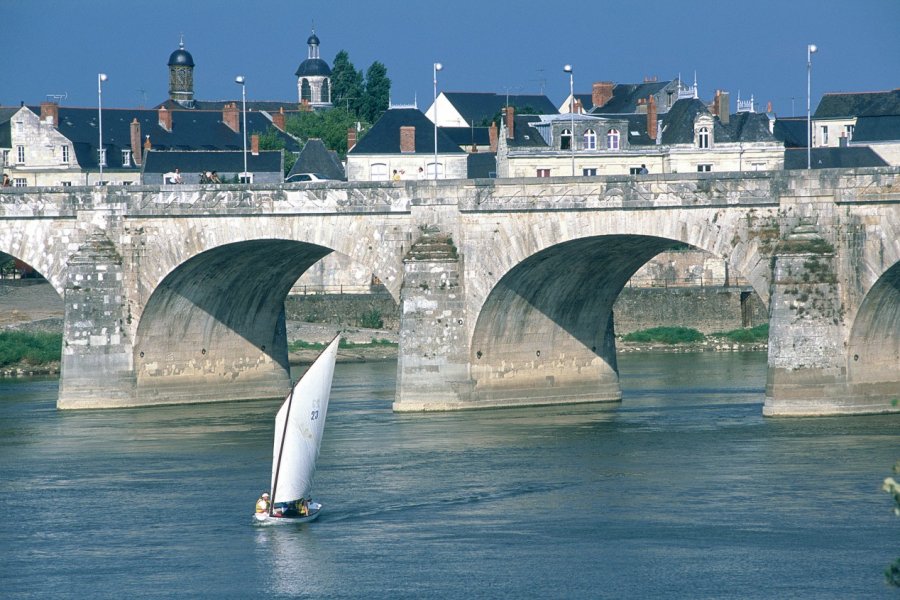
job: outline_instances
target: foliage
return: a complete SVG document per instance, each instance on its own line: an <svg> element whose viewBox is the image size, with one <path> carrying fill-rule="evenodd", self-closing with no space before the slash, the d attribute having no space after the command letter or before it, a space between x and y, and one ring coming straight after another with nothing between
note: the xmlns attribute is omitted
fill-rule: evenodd
<svg viewBox="0 0 900 600"><path fill-rule="evenodd" d="M724 338L732 342L741 343L747 343L766 342L768 338L769 327L767 323L751 328L745 328L711 334L714 337Z"/></svg>
<svg viewBox="0 0 900 600"><path fill-rule="evenodd" d="M47 333L41 332L30 333L17 331L2 331L0 335L0 366L6 366L23 362L30 365L36 365L59 361L61 357L62 334Z"/></svg>
<svg viewBox="0 0 900 600"><path fill-rule="evenodd" d="M475 126L489 127L493 122L499 128L501 124L501 120L503 117L503 110L498 110L492 117L483 119L481 123L480 123ZM534 114L539 114L539 112L530 105L525 105L521 107L513 105L516 114L521 114L525 115Z"/></svg>
<svg viewBox="0 0 900 600"><path fill-rule="evenodd" d="M657 342L667 344L689 343L702 341L706 338L702 333L695 329L682 327L657 327L629 333L623 336L623 340L629 342Z"/></svg>
<svg viewBox="0 0 900 600"><path fill-rule="evenodd" d="M362 313L359 317L359 326L364 328L375 329L381 329L384 325L383 319L381 314L377 309L373 308Z"/></svg>
<svg viewBox="0 0 900 600"><path fill-rule="evenodd" d="M318 138L322 140L326 147L337 152L343 158L347 153L347 130L351 127L357 127L357 118L343 107L336 107L328 110L301 112L287 118L286 129L288 133L298 138L304 143L312 138Z"/></svg>
<svg viewBox="0 0 900 600"><path fill-rule="evenodd" d="M358 118L360 117L360 111L364 98L364 79L362 71L357 71L345 50L340 50L333 61L331 78L332 88L332 104L336 107L341 107Z"/></svg>
<svg viewBox="0 0 900 600"><path fill-rule="evenodd" d="M295 340L290 342L288 346L288 352L295 352L303 350L321 350L325 348L326 344L322 343L314 342L308 342L300 340Z"/></svg>
<svg viewBox="0 0 900 600"><path fill-rule="evenodd" d="M895 515L900 516L900 484L893 477L889 477L884 480L882 490L892 495L894 506L893 510ZM900 587L900 557L885 569L885 576L888 583L895 587ZM892 471L896 474L900 473L900 461L896 461Z"/></svg>
<svg viewBox="0 0 900 600"><path fill-rule="evenodd" d="M275 128L270 126L265 133L259 135L259 144L260 150L268 151L269 150L279 150L283 151L284 157L284 174L287 175L297 160L297 156L293 152L285 151L285 141Z"/></svg>
<svg viewBox="0 0 900 600"><path fill-rule="evenodd" d="M365 97L360 109L360 117L370 123L376 122L383 112L387 110L389 105L391 81L387 76L387 68L380 62L375 60L366 72L365 81Z"/></svg>

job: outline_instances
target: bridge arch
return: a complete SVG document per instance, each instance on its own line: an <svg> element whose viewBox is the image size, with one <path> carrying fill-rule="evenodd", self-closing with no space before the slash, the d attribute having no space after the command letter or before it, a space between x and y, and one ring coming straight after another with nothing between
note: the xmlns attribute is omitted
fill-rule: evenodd
<svg viewBox="0 0 900 600"><path fill-rule="evenodd" d="M65 293L69 253L65 243L75 236L62 223L40 220L23 222L14 220L0 222L0 251L26 263L43 276L62 298Z"/></svg>

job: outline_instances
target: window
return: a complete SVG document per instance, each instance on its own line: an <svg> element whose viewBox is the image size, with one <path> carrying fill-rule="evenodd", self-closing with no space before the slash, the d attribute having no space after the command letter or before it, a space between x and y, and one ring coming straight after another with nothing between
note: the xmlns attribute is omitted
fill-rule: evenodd
<svg viewBox="0 0 900 600"><path fill-rule="evenodd" d="M550 169L537 169L537 177L541 177L543 178L550 177Z"/></svg>
<svg viewBox="0 0 900 600"><path fill-rule="evenodd" d="M5 165L9 164L9 150L3 150L2 158L3 158L2 164L5 166Z"/></svg>
<svg viewBox="0 0 900 600"><path fill-rule="evenodd" d="M16 132L19 133L23 133L24 131L24 123L21 121L17 121L16 124Z"/></svg>
<svg viewBox="0 0 900 600"><path fill-rule="evenodd" d="M852 140L853 135L855 127L855 126L851 124L849 125L845 125L844 130L845 128L845 135L848 141Z"/></svg>
<svg viewBox="0 0 900 600"><path fill-rule="evenodd" d="M61 181L60 183L62 187L70 187L72 186L72 182L70 181Z"/></svg>
<svg viewBox="0 0 900 600"><path fill-rule="evenodd" d="M583 139L583 148L591 150L596 149L596 134L593 129L589 129L584 132Z"/></svg>
<svg viewBox="0 0 900 600"><path fill-rule="evenodd" d="M18 145L16 149L17 149L17 164L25 164L25 150L24 145Z"/></svg>
<svg viewBox="0 0 900 600"><path fill-rule="evenodd" d="M100 149L99 154L99 164L102 166L107 166L106 157L107 159L106 153L106 149Z"/></svg>
<svg viewBox="0 0 900 600"><path fill-rule="evenodd" d="M14 181L14 187L25 187L27 186L26 179L24 178L15 178Z"/></svg>
<svg viewBox="0 0 900 600"><path fill-rule="evenodd" d="M370 177L372 181L388 181L388 169L386 163L375 163L370 166Z"/></svg>
<svg viewBox="0 0 900 600"><path fill-rule="evenodd" d="M637 175L641 174L641 167L632 167L630 168L629 169L629 174L632 175Z"/></svg>
<svg viewBox="0 0 900 600"><path fill-rule="evenodd" d="M443 178L443 164L439 163L429 162L426 166L426 178L431 179L439 178ZM435 174L435 163L437 167L437 177Z"/></svg>
<svg viewBox="0 0 900 600"><path fill-rule="evenodd" d="M301 81L301 103L304 99L309 102L312 100L312 96L310 84L308 80L304 78Z"/></svg>
<svg viewBox="0 0 900 600"><path fill-rule="evenodd" d="M132 185L134 183L131 181L123 181L122 180L121 185L126 186Z"/></svg>
<svg viewBox="0 0 900 600"><path fill-rule="evenodd" d="M712 165L710 164L698 164L697 169L698 172L710 172L712 169Z"/></svg>
<svg viewBox="0 0 900 600"><path fill-rule="evenodd" d="M572 149L573 138L571 130L567 129L563 129L561 133L560 142L560 150L567 150Z"/></svg>
<svg viewBox="0 0 900 600"><path fill-rule="evenodd" d="M751 164L751 170L756 171L766 170L766 163L764 162L754 162L752 163Z"/></svg>
<svg viewBox="0 0 900 600"><path fill-rule="evenodd" d="M597 174L597 168L583 168L583 176L596 176Z"/></svg>
<svg viewBox="0 0 900 600"><path fill-rule="evenodd" d="M827 146L828 144L829 138L828 133L829 131L828 126L821 126L821 145L823 146Z"/></svg>
<svg viewBox="0 0 900 600"><path fill-rule="evenodd" d="M620 132L616 129L610 129L607 133L607 149L612 150L620 150Z"/></svg>
<svg viewBox="0 0 900 600"><path fill-rule="evenodd" d="M701 127L698 132L697 142L698 148L705 149L710 148L710 142L709 129L706 127Z"/></svg>
<svg viewBox="0 0 900 600"><path fill-rule="evenodd" d="M131 167L131 150L122 150L122 167Z"/></svg>
<svg viewBox="0 0 900 600"><path fill-rule="evenodd" d="M68 145L61 145L61 158L63 164L69 164L70 160L69 148Z"/></svg>

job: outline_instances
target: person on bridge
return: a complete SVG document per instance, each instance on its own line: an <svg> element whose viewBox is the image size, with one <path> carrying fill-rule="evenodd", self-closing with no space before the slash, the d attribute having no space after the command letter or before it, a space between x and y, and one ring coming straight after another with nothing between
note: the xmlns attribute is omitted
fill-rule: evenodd
<svg viewBox="0 0 900 600"><path fill-rule="evenodd" d="M256 513L268 513L269 509L269 495L267 492L263 492L258 500L256 504Z"/></svg>
<svg viewBox="0 0 900 600"><path fill-rule="evenodd" d="M9 177L6 173L5 175L4 173L2 183L2 187L11 187L11 182Z"/></svg>

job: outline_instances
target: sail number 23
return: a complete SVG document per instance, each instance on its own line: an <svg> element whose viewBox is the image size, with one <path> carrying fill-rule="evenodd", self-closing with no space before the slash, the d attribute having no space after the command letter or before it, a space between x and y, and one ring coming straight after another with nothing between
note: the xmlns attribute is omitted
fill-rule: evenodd
<svg viewBox="0 0 900 600"><path fill-rule="evenodd" d="M317 410L313 410L312 412L311 410L311 415L310 420L317 420L319 416L319 411Z"/></svg>

